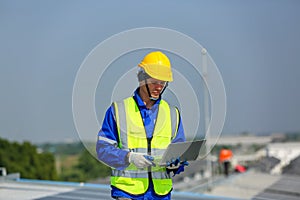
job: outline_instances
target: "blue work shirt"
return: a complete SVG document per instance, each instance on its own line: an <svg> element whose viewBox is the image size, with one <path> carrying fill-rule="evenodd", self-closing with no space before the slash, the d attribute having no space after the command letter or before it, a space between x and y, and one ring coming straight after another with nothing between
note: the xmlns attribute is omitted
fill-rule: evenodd
<svg viewBox="0 0 300 200"><path fill-rule="evenodd" d="M114 110L113 106L110 106L107 111L105 117L103 121L102 127L98 134L98 138L96 148L98 159L110 166L119 170L123 170L129 166L129 164L126 158L129 151L117 148L117 145L119 141L117 127L114 116ZM158 110L158 106L161 99L160 97L152 107L148 109L141 98L138 93L139 87L134 93L133 99L134 98L138 106L141 113L142 118L144 122L147 138L151 138L154 130L155 120L157 116ZM167 200L171 198L171 194L163 196L156 196L153 187L152 181L151 180L148 189L146 193L141 195L132 195L127 193L112 186L112 190L111 193L112 197L123 197L141 200L148 199L156 199ZM182 123L180 118L179 120L178 131L175 137L172 141L172 143L181 142L185 141L185 137Z"/></svg>

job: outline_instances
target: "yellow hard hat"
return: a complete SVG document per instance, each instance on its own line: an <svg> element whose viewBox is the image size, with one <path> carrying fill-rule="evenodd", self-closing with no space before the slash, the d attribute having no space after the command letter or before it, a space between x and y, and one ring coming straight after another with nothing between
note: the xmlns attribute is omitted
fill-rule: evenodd
<svg viewBox="0 0 300 200"><path fill-rule="evenodd" d="M143 68L146 73L151 77L159 80L166 81L173 81L173 80L170 61L166 55L159 51L154 51L156 52L152 52L146 55L142 61L137 65L142 68Z"/></svg>

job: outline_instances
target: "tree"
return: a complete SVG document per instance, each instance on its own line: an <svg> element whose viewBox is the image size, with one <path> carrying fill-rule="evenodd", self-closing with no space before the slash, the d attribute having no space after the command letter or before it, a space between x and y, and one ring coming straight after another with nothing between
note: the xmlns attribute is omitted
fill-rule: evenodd
<svg viewBox="0 0 300 200"><path fill-rule="evenodd" d="M54 156L49 153L37 153L36 147L29 142L25 142L22 144L15 142L10 143L9 141L0 138L0 165L6 168L8 173L14 173L19 172L22 178L41 179L52 180L56 180L57 176L55 166Z"/></svg>
<svg viewBox="0 0 300 200"><path fill-rule="evenodd" d="M87 180L96 179L96 178L101 177L105 177L109 176L111 172L111 168L102 163L95 158L86 150L84 150L81 154L79 158L79 161L76 167L78 169L84 173L86 181Z"/></svg>

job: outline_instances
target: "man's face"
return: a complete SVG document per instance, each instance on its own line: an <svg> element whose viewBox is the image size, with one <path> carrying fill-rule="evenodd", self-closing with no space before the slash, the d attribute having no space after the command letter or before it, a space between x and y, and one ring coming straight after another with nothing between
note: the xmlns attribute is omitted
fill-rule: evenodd
<svg viewBox="0 0 300 200"><path fill-rule="evenodd" d="M166 84L166 81L163 81L152 78L148 78L147 81L150 93L153 98L159 98L161 92L164 88Z"/></svg>

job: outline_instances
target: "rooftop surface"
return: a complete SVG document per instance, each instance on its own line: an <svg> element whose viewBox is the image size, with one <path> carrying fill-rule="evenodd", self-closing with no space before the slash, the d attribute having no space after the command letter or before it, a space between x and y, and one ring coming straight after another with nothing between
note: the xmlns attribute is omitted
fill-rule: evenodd
<svg viewBox="0 0 300 200"><path fill-rule="evenodd" d="M211 190L206 190L207 185L203 184L196 180L190 180L184 183L186 186L183 190L179 191L178 188L183 186L174 183L174 190L172 193L172 199L175 200L212 200L210 199L219 200L235 200L239 199L272 200L282 199L291 200L300 199L300 176L296 175L274 175L253 171L249 171L245 173L231 175L226 178L221 176L211 181ZM50 181L23 179L12 180L0 179L0 200L65 200L69 199L78 200L101 200L112 199L110 196L110 185L101 184L65 182Z"/></svg>
<svg viewBox="0 0 300 200"><path fill-rule="evenodd" d="M276 176L265 173L259 173L252 171L251 171L244 173L230 176L220 182L215 184L213 188L208 192L204 192L207 194L214 195L218 195L222 194L223 196L240 199L251 199L255 196L260 193L265 189L269 187L281 178L280 176ZM197 191L195 190L190 190L193 191Z"/></svg>
<svg viewBox="0 0 300 200"><path fill-rule="evenodd" d="M25 179L21 179L18 181L0 181L0 200L33 200L31 199L40 200L65 200L69 199L76 200L108 200L112 199L110 195L110 185L92 184L74 183L46 181L30 180ZM172 199L177 200L185 199L186 200L220 200L222 199L233 200L233 198L229 198L210 195L193 193L189 192L180 192L172 191Z"/></svg>

